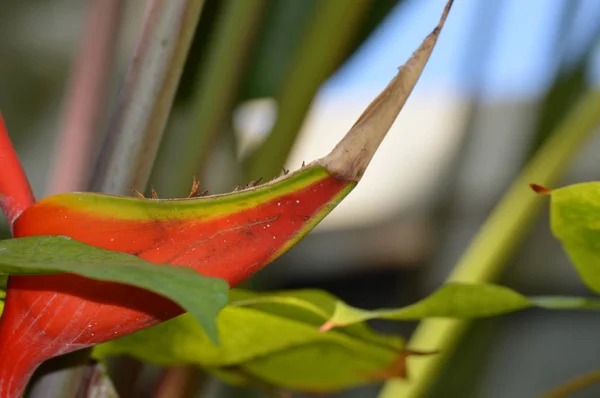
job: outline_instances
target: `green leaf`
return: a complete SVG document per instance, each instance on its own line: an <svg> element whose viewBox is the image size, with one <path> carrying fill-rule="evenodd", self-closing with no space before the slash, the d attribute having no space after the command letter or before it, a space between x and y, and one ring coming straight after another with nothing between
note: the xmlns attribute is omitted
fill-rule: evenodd
<svg viewBox="0 0 600 398"><path fill-rule="evenodd" d="M68 272L94 279L117 282L145 289L171 299L191 314L196 321L200 323L212 341L218 342L218 334L215 320L218 313L227 303L228 291L228 284L221 279L205 277L190 268L155 264L131 255L92 247L67 237L59 236L36 236L0 241L0 273L9 274L43 274L59 272Z"/></svg>
<svg viewBox="0 0 600 398"><path fill-rule="evenodd" d="M473 285L456 283L446 285L426 299L407 307L395 310L364 311L350 307L328 293L314 289L262 293L233 289L230 295L230 304L218 315L218 328L222 343L219 347L210 342L198 325L188 314L137 333L94 347L94 356L99 359L124 354L161 366L195 364L204 368L231 383L270 385L301 391L332 391L393 377L403 377L405 370L403 341L396 337L380 335L369 328L363 321L376 318L404 320L432 317L479 317L496 315L535 306L550 309L600 309L600 300L572 297L540 297L528 298L505 287L494 285ZM326 332L318 332L321 325L323 330L345 325Z"/></svg>
<svg viewBox="0 0 600 398"><path fill-rule="evenodd" d="M329 319L334 312L339 299L327 292L315 289L309 289L275 292L270 292L266 294L258 294L246 290L234 289L231 293L231 305L250 307L263 311L300 321L320 328L325 320ZM373 331L369 326L363 323L358 323L338 330L344 334L377 344L388 345L393 348L400 348L404 345L401 340L382 335Z"/></svg>
<svg viewBox="0 0 600 398"><path fill-rule="evenodd" d="M385 373L385 369L393 366L395 356L393 352L389 352L389 355L384 356L375 352L370 348L351 347L341 344L318 341L309 345L292 347L287 350L275 353L267 357L260 357L244 364L243 368L246 373L267 383L291 390L315 392L325 392L354 387L375 381L379 381L379 374Z"/></svg>
<svg viewBox="0 0 600 398"><path fill-rule="evenodd" d="M532 305L526 297L505 287L487 284L472 284L450 283L445 285L426 298L414 304L398 309L384 309L369 311L354 308L342 302L338 302L332 317L322 328L327 329L332 327L343 326L372 319L413 320L434 317L469 318L492 316L528 308Z"/></svg>
<svg viewBox="0 0 600 398"><path fill-rule="evenodd" d="M123 338L102 344L94 348L94 356L99 359L115 355L126 354L161 366L195 364L217 374L232 376L230 371L247 382L259 381L263 383L304 391L332 391L369 382L398 361L402 354L403 342L400 338L380 335L362 323L327 333L319 332L318 327L332 314L337 299L327 293L315 290L305 290L259 294L248 291L233 289L231 296L231 304L218 315L218 324L221 343L218 347L209 341L203 332L189 316L185 315Z"/></svg>
<svg viewBox="0 0 600 398"><path fill-rule="evenodd" d="M584 283L596 293L600 293L600 182L592 182L573 185L551 191L551 228L553 233L561 242L565 251L573 263Z"/></svg>
<svg viewBox="0 0 600 398"><path fill-rule="evenodd" d="M415 320L427 318L458 318L467 319L494 316L513 312L533 307L558 310L562 309L581 310L600 310L600 300L576 297L556 296L549 296L528 298L506 287L490 284L480 284L448 283L424 299L414 304L398 309L384 309L369 311L355 308L339 301L331 318L322 326L321 330L329 330L335 327L344 326L373 319L408 320Z"/></svg>

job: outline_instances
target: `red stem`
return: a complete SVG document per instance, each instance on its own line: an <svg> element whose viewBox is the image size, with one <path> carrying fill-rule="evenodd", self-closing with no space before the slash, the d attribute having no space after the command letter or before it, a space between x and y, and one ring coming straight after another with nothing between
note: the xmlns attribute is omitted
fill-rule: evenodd
<svg viewBox="0 0 600 398"><path fill-rule="evenodd" d="M9 138L8 133L1 114L0 115L0 206L12 230L12 226L14 222L25 209L33 204L35 200L28 180Z"/></svg>

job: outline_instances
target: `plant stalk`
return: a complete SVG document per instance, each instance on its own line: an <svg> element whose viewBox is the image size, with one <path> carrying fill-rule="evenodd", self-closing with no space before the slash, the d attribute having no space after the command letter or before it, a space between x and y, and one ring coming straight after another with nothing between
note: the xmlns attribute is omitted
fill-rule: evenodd
<svg viewBox="0 0 600 398"><path fill-rule="evenodd" d="M307 32L290 70L284 79L285 85L276 97L278 104L278 114L276 122L268 137L245 161L245 177L247 181L261 177L267 180L277 175L285 163L291 149L295 142L310 106L320 86L338 65L353 43L369 7L371 2L359 0L329 0L317 3L314 19Z"/></svg>
<svg viewBox="0 0 600 398"><path fill-rule="evenodd" d="M85 190L89 181L93 160L96 155L94 148L99 144L98 136L100 125L100 118L105 109L110 78L112 74L121 22L125 3L119 0L96 0L91 3L83 39L80 46L79 53L74 66L64 112L64 118L58 141L55 149L54 162L48 192L52 194Z"/></svg>
<svg viewBox="0 0 600 398"><path fill-rule="evenodd" d="M204 1L200 0L188 0L172 1L150 0L147 5L143 30L120 93L119 100L109 126L108 133L100 154L91 183L91 190L113 194L124 194L136 188L141 190L145 188L157 153L187 55Z"/></svg>
<svg viewBox="0 0 600 398"><path fill-rule="evenodd" d="M207 62L201 65L199 72L200 78L189 106L192 112L191 123L193 134L188 134L185 139L177 134L167 134L162 151L169 159L159 157L153 176L153 181L169 181L169 188L178 197L187 195L193 173L200 174L212 143L227 124L227 119L236 103L239 87L243 77L247 57L253 43L266 6L266 0L228 0L223 6L222 15L215 30L211 35L211 41L208 49Z"/></svg>

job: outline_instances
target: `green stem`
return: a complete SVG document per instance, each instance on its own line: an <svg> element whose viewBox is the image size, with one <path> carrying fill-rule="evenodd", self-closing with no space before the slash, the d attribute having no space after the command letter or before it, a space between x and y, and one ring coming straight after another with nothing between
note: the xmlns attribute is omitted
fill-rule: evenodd
<svg viewBox="0 0 600 398"><path fill-rule="evenodd" d="M600 122L600 92L591 92L586 94L559 126L514 182L472 242L449 277L448 281L473 283L490 282L496 280L504 269L506 263L530 228L544 202L543 198L532 193L528 186L529 182L550 186L556 183L582 145L595 131ZM380 398L392 398L399 397L408 398L425 396L429 388L467 330L470 324L468 320L431 319L421 322L409 343L411 349L426 351L436 351L441 353L430 357L409 358L412 379L408 380L396 380L388 382L380 394Z"/></svg>
<svg viewBox="0 0 600 398"><path fill-rule="evenodd" d="M368 1L330 0L317 2L314 19L306 34L294 61L291 70L287 73L282 91L277 95L278 107L278 114L276 123L266 140L245 162L246 179L251 180L261 177L268 180L277 175L284 164L294 143L311 104L320 86L338 65L353 43L370 5Z"/></svg>
<svg viewBox="0 0 600 398"><path fill-rule="evenodd" d="M225 3L223 14L212 37L206 65L201 67L200 73L201 77L190 106L193 113L193 133L184 138L173 132L167 134L161 155L154 170L153 181L169 181L168 188L175 197L186 196L189 192L192 174L200 172L212 143L222 130L237 98L237 94L245 66L245 60L256 34L266 4L266 0L230 0Z"/></svg>
<svg viewBox="0 0 600 398"><path fill-rule="evenodd" d="M125 194L133 188L145 188L171 107L176 88L200 14L204 0L186 0L174 1L150 0L147 4L143 30L120 93L120 97L108 133L89 186L90 190L108 193ZM85 397L98 389L96 383L109 383L108 378L104 376L100 367L88 363L90 348L76 354L67 355L65 359L66 367L46 374L32 388L31 397L51 396L70 397L74 396ZM91 384L81 379L82 374L93 375Z"/></svg>

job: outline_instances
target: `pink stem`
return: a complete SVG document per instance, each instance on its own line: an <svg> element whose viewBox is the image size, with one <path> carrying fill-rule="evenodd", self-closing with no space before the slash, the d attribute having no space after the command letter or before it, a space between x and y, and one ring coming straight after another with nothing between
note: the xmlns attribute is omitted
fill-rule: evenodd
<svg viewBox="0 0 600 398"><path fill-rule="evenodd" d="M49 194L86 190L91 170L96 155L95 148L103 141L100 132L100 117L103 115L116 48L121 19L125 3L118 0L95 0L91 4L83 38L70 83L62 127L55 151L54 165L49 184Z"/></svg>
<svg viewBox="0 0 600 398"><path fill-rule="evenodd" d="M26 208L32 205L35 201L29 182L9 138L8 133L1 114L0 116L0 206L8 222L12 233L12 226L14 222Z"/></svg>

